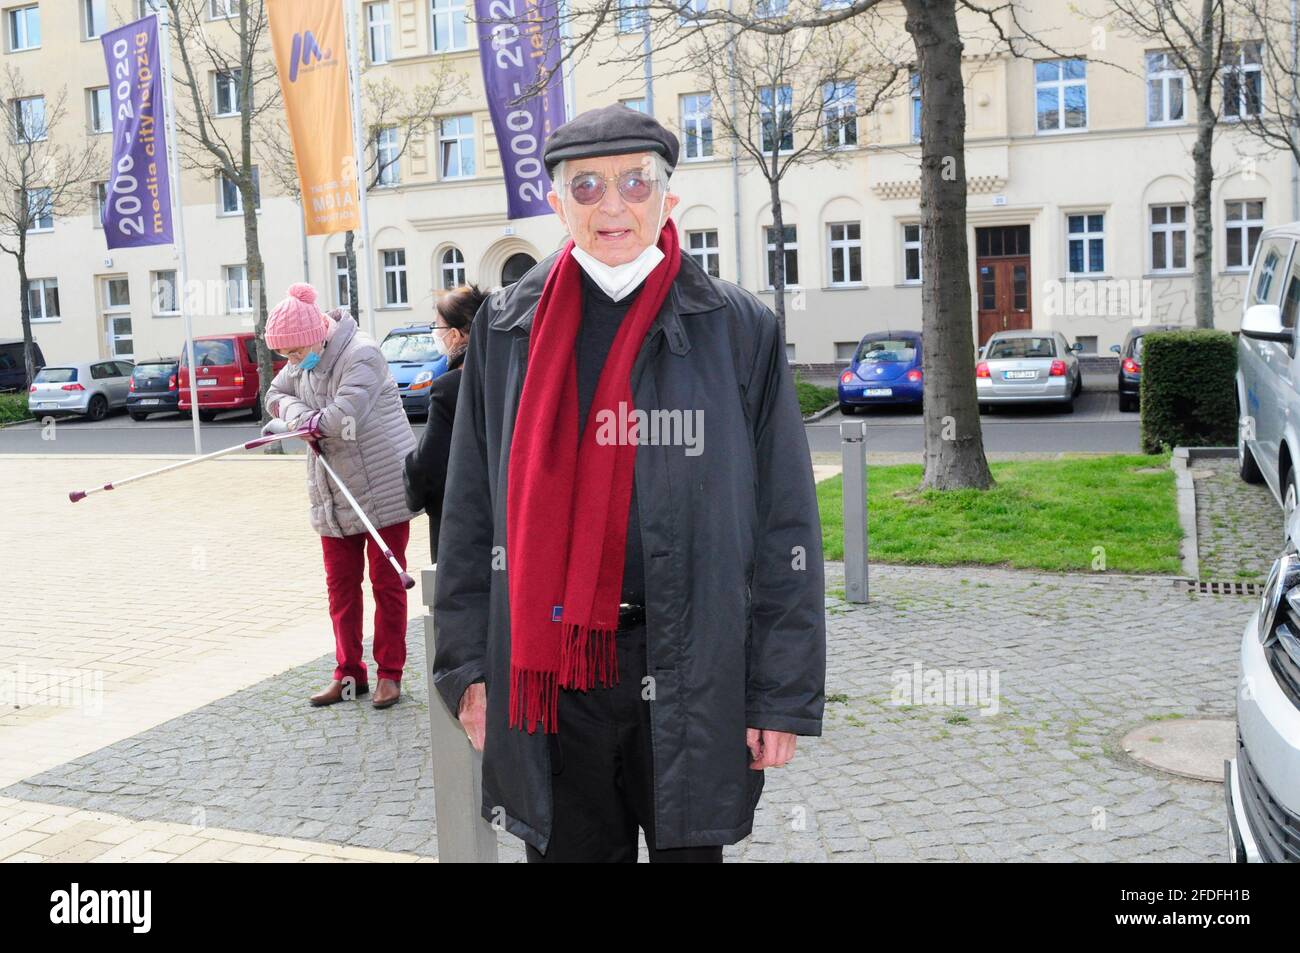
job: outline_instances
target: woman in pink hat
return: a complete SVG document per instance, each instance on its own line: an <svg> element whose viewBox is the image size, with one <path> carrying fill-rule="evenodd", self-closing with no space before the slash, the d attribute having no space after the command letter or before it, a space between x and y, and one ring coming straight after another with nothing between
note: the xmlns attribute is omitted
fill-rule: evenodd
<svg viewBox="0 0 1300 953"><path fill-rule="evenodd" d="M310 284L297 283L271 312L264 331L267 346L289 358L268 389L265 409L292 429L310 427L314 433L308 438L348 488L403 567L412 516L405 499L403 460L417 444L384 357L375 343L344 310L324 314L315 306L316 291ZM311 524L321 537L331 618L335 634L337 666L329 686L310 698L312 705L328 705L370 693L366 664L362 658L363 578L367 556L376 608L373 647L379 677L371 702L378 709L397 703L406 654L407 598L402 583L358 517L311 452L307 456Z"/></svg>

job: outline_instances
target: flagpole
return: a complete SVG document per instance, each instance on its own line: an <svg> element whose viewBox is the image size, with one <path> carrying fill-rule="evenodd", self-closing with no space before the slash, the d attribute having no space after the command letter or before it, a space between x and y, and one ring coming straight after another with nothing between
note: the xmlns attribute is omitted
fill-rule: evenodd
<svg viewBox="0 0 1300 953"><path fill-rule="evenodd" d="M188 272L187 253L180 195L181 181L179 173L178 150L175 135L175 115L170 46L170 25L168 11L165 6L153 12L158 19L161 49L159 58L164 80L164 103L170 183L169 187L171 210L176 246L179 258L176 287L176 304L180 311L183 321L189 378L192 427L195 455L201 455L202 451L196 366L190 309L186 306Z"/></svg>
<svg viewBox="0 0 1300 953"><path fill-rule="evenodd" d="M373 294L371 276L374 262L370 244L367 192L365 177L366 160L362 133L363 123L360 93L361 78L360 47L356 35L356 0L345 0L345 32L347 39L351 97L354 153L356 166L361 226L361 247L365 259L357 265L358 305L365 308L370 337L377 339L376 319L371 299Z"/></svg>

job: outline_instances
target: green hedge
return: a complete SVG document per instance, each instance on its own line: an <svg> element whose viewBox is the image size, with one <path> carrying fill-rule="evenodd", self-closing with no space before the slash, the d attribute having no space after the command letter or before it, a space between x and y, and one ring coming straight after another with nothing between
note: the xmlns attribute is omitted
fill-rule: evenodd
<svg viewBox="0 0 1300 953"><path fill-rule="evenodd" d="M1179 446L1232 446L1236 443L1237 415L1235 394L1236 344L1231 333L1207 329L1153 333L1144 338L1140 392L1142 449L1149 454Z"/></svg>
<svg viewBox="0 0 1300 953"><path fill-rule="evenodd" d="M838 401L838 391L834 388L829 388L813 384L802 379L801 374L796 370L795 377L796 389L802 414L805 418Z"/></svg>
<svg viewBox="0 0 1300 953"><path fill-rule="evenodd" d="M26 390L14 393L0 394L0 425L30 419L32 415L28 412L28 395Z"/></svg>

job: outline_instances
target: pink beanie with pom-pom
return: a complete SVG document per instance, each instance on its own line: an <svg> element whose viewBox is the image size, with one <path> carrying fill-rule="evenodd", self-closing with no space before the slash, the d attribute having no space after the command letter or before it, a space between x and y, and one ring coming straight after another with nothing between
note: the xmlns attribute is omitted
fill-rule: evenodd
<svg viewBox="0 0 1300 953"><path fill-rule="evenodd" d="M288 296L273 308L266 323L264 336L267 346L275 350L287 348L308 347L323 341L326 337L329 325L328 319L315 305L316 291L312 285L307 283L295 283L288 288Z"/></svg>

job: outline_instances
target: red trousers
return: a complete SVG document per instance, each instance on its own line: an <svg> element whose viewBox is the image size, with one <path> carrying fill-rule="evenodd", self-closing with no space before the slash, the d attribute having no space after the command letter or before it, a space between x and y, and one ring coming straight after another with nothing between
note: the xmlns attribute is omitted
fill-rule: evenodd
<svg viewBox="0 0 1300 953"><path fill-rule="evenodd" d="M369 534L363 532L343 537L321 537L330 610L336 642L336 660L335 679L354 678L358 685L368 685L367 668L362 656L363 600L362 584L367 557L375 604L373 652L378 669L378 677L400 681L406 657L407 595L397 574ZM403 569L407 566L405 553L410 531L410 522L402 522L380 529L379 533Z"/></svg>

